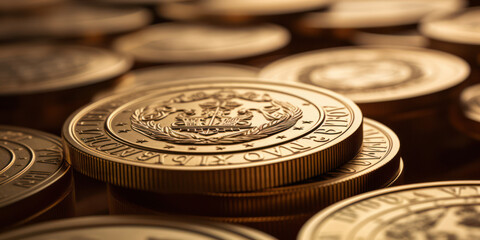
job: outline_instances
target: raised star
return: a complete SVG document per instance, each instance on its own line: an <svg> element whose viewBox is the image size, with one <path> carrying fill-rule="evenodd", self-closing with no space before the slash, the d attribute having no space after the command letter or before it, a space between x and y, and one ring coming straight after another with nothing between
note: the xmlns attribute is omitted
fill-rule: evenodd
<svg viewBox="0 0 480 240"><path fill-rule="evenodd" d="M119 133L126 133L131 130L128 129L122 129L117 132Z"/></svg>
<svg viewBox="0 0 480 240"><path fill-rule="evenodd" d="M226 148L224 147L216 147L217 150L224 150Z"/></svg>
<svg viewBox="0 0 480 240"><path fill-rule="evenodd" d="M123 122L119 122L121 123L118 123L114 126L124 126L127 124Z"/></svg>
<svg viewBox="0 0 480 240"><path fill-rule="evenodd" d="M175 147L171 145L167 145L163 148L170 149Z"/></svg>
<svg viewBox="0 0 480 240"><path fill-rule="evenodd" d="M305 106L309 106L311 104L309 103L304 103L301 105Z"/></svg>
<svg viewBox="0 0 480 240"><path fill-rule="evenodd" d="M142 143L149 142L147 140L143 139L138 139L137 138L136 143Z"/></svg>
<svg viewBox="0 0 480 240"><path fill-rule="evenodd" d="M303 124L310 124L314 121L302 121Z"/></svg>
<svg viewBox="0 0 480 240"><path fill-rule="evenodd" d="M294 127L293 130L303 130L303 127Z"/></svg>
<svg viewBox="0 0 480 240"><path fill-rule="evenodd" d="M194 147L189 147L188 150L196 150L198 148Z"/></svg>
<svg viewBox="0 0 480 240"><path fill-rule="evenodd" d="M253 147L253 144L251 143L246 143L244 144L243 144L246 148L249 147Z"/></svg>
<svg viewBox="0 0 480 240"><path fill-rule="evenodd" d="M281 135L276 137L278 139L283 139L287 137L285 135Z"/></svg>

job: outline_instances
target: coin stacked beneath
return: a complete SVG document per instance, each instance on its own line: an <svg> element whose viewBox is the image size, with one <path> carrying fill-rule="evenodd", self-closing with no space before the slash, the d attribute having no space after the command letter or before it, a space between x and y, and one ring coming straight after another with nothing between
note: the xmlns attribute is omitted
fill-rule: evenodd
<svg viewBox="0 0 480 240"><path fill-rule="evenodd" d="M75 213L74 204L73 181L70 165L64 159L61 138L42 132L25 128L0 125L0 232L12 227L27 223L44 220L59 218L72 217Z"/></svg>
<svg viewBox="0 0 480 240"><path fill-rule="evenodd" d="M247 78L220 77L214 78L172 81L163 84L149 85L139 90L122 93L104 98L76 112L64 125L63 134L68 154L73 166L83 174L110 183L110 207L112 213L180 214L184 216L250 225L276 235L293 237L301 224L316 211L334 202L361 192L388 186L400 177L403 167L399 154L399 142L394 133L379 123L368 119L362 128L362 115L358 107L350 100L327 90L306 85L265 82ZM296 224L297 228L277 228L283 224ZM317 199L322 199L322 205L317 204Z"/></svg>

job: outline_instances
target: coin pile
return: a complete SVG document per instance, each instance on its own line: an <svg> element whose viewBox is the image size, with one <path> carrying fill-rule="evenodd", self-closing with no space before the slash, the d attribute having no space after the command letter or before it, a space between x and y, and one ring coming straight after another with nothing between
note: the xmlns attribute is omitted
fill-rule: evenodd
<svg viewBox="0 0 480 240"><path fill-rule="evenodd" d="M0 114L0 184L0 239L296 239L479 239L478 224L480 116L479 105L480 50L479 11L475 1L457 0L263 0L142 0L136 1L114 0L19 0L0 3Z"/></svg>

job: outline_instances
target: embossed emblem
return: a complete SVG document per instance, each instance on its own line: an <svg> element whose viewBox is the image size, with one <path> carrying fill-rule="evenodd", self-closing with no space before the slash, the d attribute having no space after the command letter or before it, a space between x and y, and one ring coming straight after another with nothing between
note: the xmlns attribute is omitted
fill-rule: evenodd
<svg viewBox="0 0 480 240"><path fill-rule="evenodd" d="M266 137L290 128L302 117L302 110L294 105L271 98L268 94L251 91L247 92L240 92L223 89L212 93L198 92L189 95L181 94L170 99L135 110L131 117L132 129L152 139L179 144L197 144L201 145L241 143Z"/></svg>

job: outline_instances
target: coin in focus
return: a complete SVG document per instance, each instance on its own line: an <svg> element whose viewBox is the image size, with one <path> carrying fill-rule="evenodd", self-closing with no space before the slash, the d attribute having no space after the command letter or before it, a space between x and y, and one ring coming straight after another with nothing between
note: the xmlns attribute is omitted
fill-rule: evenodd
<svg viewBox="0 0 480 240"><path fill-rule="evenodd" d="M70 166L64 159L64 155L60 138L40 131L10 126L0 125L0 230L5 230L26 223L62 217L70 217L74 215L73 194L73 184Z"/></svg>
<svg viewBox="0 0 480 240"><path fill-rule="evenodd" d="M340 202L320 212L309 220L303 227L297 239L346 239L350 240L361 239L436 239L444 238L449 239L475 239L480 238L480 231L477 224L480 213L479 195L480 181L450 181L446 182L435 182L407 185L366 193Z"/></svg>
<svg viewBox="0 0 480 240"><path fill-rule="evenodd" d="M362 144L362 115L359 108L349 99L327 90L300 84L275 83L229 77L200 79L170 82L146 87L140 90L112 96L93 103L71 115L64 125L63 133L68 155L75 169L88 176L120 186L142 190L161 192L227 192L250 191L293 183L324 173L337 167L354 157Z"/></svg>
<svg viewBox="0 0 480 240"><path fill-rule="evenodd" d="M301 182L286 186L275 187L261 191L230 193L217 193L213 192L197 194L163 194L127 189L110 185L109 190L110 196L118 201L140 206L151 209L155 212L208 216L213 217L253 217L276 216L287 216L303 214L311 214L329 205L348 197L364 192L390 186L399 178L403 169L403 164L400 158L400 142L395 133L380 123L369 119L364 119L363 132L364 136L362 146L358 154L352 159L338 168L329 172ZM200 204L202 208L195 207Z"/></svg>
<svg viewBox="0 0 480 240"><path fill-rule="evenodd" d="M27 240L36 239L115 239L121 240L140 239L233 239L237 240L250 239L275 239L272 237L259 231L242 226L220 223L173 218L163 218L148 216L95 216L53 221L22 228L1 234L0 238L5 240L12 239L23 239Z"/></svg>

